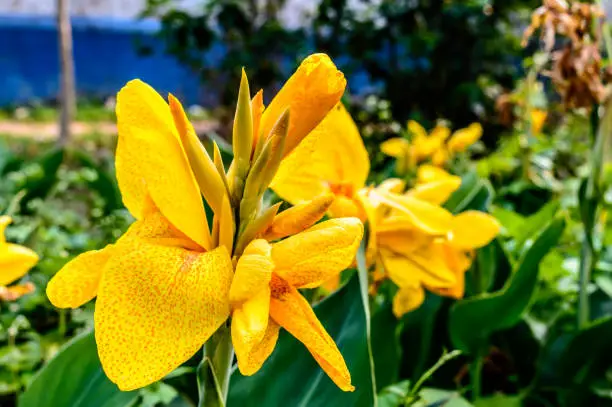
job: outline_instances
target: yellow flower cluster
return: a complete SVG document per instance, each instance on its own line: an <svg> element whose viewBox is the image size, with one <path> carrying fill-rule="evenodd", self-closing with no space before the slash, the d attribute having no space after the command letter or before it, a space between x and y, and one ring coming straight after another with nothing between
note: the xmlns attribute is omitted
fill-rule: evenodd
<svg viewBox="0 0 612 407"><path fill-rule="evenodd" d="M8 285L25 275L38 262L39 258L37 254L31 250L23 246L6 242L5 235L5 229L13 220L8 216L0 216L0 300L11 301L33 291L34 287L31 283L9 286Z"/></svg>
<svg viewBox="0 0 612 407"><path fill-rule="evenodd" d="M460 179L435 166L425 164L418 167L417 186L406 191L403 181L396 179L387 180L376 188L366 187L370 164L363 142L351 117L340 103L307 138L283 161L271 186L279 196L295 205L308 201L313 196L334 196L328 212L330 217L354 216L368 222L370 232L367 253L368 264L374 269L372 280L390 278L399 288L392 307L397 317L419 306L424 298L424 287L439 294L460 298L464 290L464 274L471 264L473 250L488 244L499 232L499 224L494 218L482 212L469 211L455 216L441 206L460 185ZM458 152L468 139L474 140L475 127L456 133L448 144L448 148ZM448 133L440 128L430 136L438 140L446 140L439 133Z"/></svg>
<svg viewBox="0 0 612 407"><path fill-rule="evenodd" d="M397 172L402 175L406 174L420 163L429 160L434 166L443 167L454 154L465 151L471 145L478 141L482 135L482 126L478 123L473 123L468 127L455 131L452 135L448 127L441 125L436 126L429 134L418 122L410 120L407 126L412 136L411 142L402 137L392 138L382 143L381 148L382 152L397 159Z"/></svg>
<svg viewBox="0 0 612 407"><path fill-rule="evenodd" d="M107 376L123 390L139 388L162 378L189 358L231 317L231 337L241 372L246 375L254 374L273 351L281 327L303 342L320 366L343 391L353 390L349 372L341 354L298 289L316 287L351 265L363 234L363 225L357 217L344 217L317 223L334 203L333 196L312 195L298 205L278 214L280 205L265 206L263 195L283 161L338 103L346 85L343 75L326 55L316 54L307 58L266 108L261 91L251 98L247 77L243 72L233 129L233 161L226 172L216 143L212 159L198 139L178 100L170 94L168 103L149 86L137 80L128 83L117 95L117 114L119 137L116 155L116 173L124 203L136 221L118 241L102 249L82 254L65 265L48 284L47 293L52 303L61 308L78 307L97 296L94 320L99 356ZM212 226L207 221L205 204L213 211Z"/></svg>

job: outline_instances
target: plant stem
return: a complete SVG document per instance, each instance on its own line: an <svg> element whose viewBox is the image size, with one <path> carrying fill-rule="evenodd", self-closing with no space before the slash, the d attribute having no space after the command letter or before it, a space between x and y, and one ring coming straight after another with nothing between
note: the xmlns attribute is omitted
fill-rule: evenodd
<svg viewBox="0 0 612 407"><path fill-rule="evenodd" d="M473 404L480 398L481 394L482 368L484 359L481 350L479 350L475 356L474 360L470 366L470 372L472 387L472 396L471 398Z"/></svg>
<svg viewBox="0 0 612 407"><path fill-rule="evenodd" d="M442 366L449 361L461 355L461 351L455 350L449 353L446 353L429 369L422 375L412 388L409 394L409 396L411 399L418 394L419 391L423 384Z"/></svg>
<svg viewBox="0 0 612 407"><path fill-rule="evenodd" d="M210 338L206 343L204 347L204 356L202 362L198 368L199 400L198 407L224 407L226 403L228 393L231 370L234 352L231 340L230 331L230 327L226 323L219 328Z"/></svg>
<svg viewBox="0 0 612 407"><path fill-rule="evenodd" d="M584 206L589 213L583 213L582 219L584 228L584 236L582 244L579 274L579 291L577 321L577 325L578 329L583 329L590 320L588 287L591 279L592 270L595 263L596 252L594 247L598 215L600 196L598 190L603 162L603 154L605 137L608 135L608 123L610 120L610 112L606 111L604 115L604 120L600 124L598 113L598 106L594 106L591 118L591 127L592 131L595 135L591 153L591 168L586 183L586 188L581 206ZM610 107L608 103L606 110Z"/></svg>

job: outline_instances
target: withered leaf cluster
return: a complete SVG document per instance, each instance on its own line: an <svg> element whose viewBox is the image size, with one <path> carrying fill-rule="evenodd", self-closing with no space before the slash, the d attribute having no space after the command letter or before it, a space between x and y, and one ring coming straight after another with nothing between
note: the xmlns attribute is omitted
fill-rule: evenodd
<svg viewBox="0 0 612 407"><path fill-rule="evenodd" d="M567 108L590 107L597 103L601 103L607 96L605 84L608 75L604 74L602 67L600 50L601 44L600 32L602 19L605 15L598 5L576 2L569 4L563 0L544 0L543 5L533 12L530 26L524 32L523 45L527 44L528 39L539 29L544 46L544 50L549 53L553 62L551 69L548 73ZM559 48L554 50L557 37L564 37L569 40Z"/></svg>

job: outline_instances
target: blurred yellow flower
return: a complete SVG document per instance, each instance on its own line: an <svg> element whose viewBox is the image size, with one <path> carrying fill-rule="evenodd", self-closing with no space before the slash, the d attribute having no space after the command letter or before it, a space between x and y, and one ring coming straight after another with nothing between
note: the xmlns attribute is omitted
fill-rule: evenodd
<svg viewBox="0 0 612 407"><path fill-rule="evenodd" d="M482 136L482 126L478 123L474 123L466 128L457 130L451 135L450 129L441 125L436 126L429 134L418 122L410 120L407 127L412 136L411 142L402 137L392 138L381 143L381 151L385 154L395 158L397 162L396 170L398 174L403 175L409 173L410 169L422 162L430 160L432 164L438 167L443 167L454 154L465 151L468 147L476 142Z"/></svg>
<svg viewBox="0 0 612 407"><path fill-rule="evenodd" d="M366 256L369 266L374 270L372 278L376 283L387 276L400 288L393 302L395 314L399 316L419 306L424 298L424 288L443 294L457 297L463 294L463 274L471 264L470 251L489 242L497 233L499 226L493 217L477 212L454 216L441 206L460 185L461 179L434 165L425 164L417 168L417 186L404 192L404 182L398 179L388 179L375 188L365 186L370 164L360 135L351 117L342 106L338 106L283 162L271 186L280 197L296 205L303 205L311 196L334 197L327 214L333 217L349 215L367 219L369 227L369 238ZM384 148L394 156L402 158L430 156L440 150L451 151L444 144L450 133L448 129L440 126L429 135L417 122L410 122L409 127L414 134L418 148L402 139L390 139ZM453 151L459 149L468 141L480 137L477 124L454 133ZM326 289L332 290L338 286L338 275L325 283ZM474 225L465 230L466 221L474 220Z"/></svg>
<svg viewBox="0 0 612 407"><path fill-rule="evenodd" d="M6 300L18 298L20 296L9 295L9 290L15 294L25 291L14 287L5 287L9 284L15 281L23 276L38 262L39 258L37 254L28 248L15 244L6 242L5 235L5 229L13 220L8 216L0 216L0 288L7 294L2 297Z"/></svg>

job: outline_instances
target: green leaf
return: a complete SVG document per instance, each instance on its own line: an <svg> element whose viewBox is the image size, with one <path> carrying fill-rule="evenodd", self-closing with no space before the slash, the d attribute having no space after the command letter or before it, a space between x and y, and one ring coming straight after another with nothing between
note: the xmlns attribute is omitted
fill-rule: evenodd
<svg viewBox="0 0 612 407"><path fill-rule="evenodd" d="M424 407L428 406L432 407L436 406L451 407L472 407L472 404L458 394L457 392L440 389L429 388L425 388L420 391L419 396L421 397L422 401L414 406Z"/></svg>
<svg viewBox="0 0 612 407"><path fill-rule="evenodd" d="M25 392L21 396L18 403L18 407L119 407L131 405L138 396L138 392L122 392L107 378L102 369L98 356L93 331L78 336L63 346L55 357L37 373Z"/></svg>
<svg viewBox="0 0 612 407"><path fill-rule="evenodd" d="M455 347L469 354L473 353L487 342L489 336L494 332L511 327L520 321L522 315L527 308L535 291L538 276L539 264L547 253L556 245L565 226L564 220L556 219L549 224L534 240L532 244L526 249L520 261L515 266L513 275L502 290L491 294L487 293L456 303L451 310L449 318L449 326L451 338Z"/></svg>
<svg viewBox="0 0 612 407"><path fill-rule="evenodd" d="M612 342L612 315L593 322L584 329L578 332L572 337L559 360L558 371L562 380L566 383L576 382L579 383L587 377L589 370L593 370L602 365L606 367L609 365L611 357L608 351L609 347Z"/></svg>
<svg viewBox="0 0 612 407"><path fill-rule="evenodd" d="M555 200L547 204L534 214L526 218L525 221L517 231L517 235L515 236L516 248L522 248L527 242L530 239L541 230L549 224L559 209L559 202Z"/></svg>
<svg viewBox="0 0 612 407"><path fill-rule="evenodd" d="M377 397L378 405L380 407L398 407L403 405L409 393L411 383L407 380L386 387L381 391Z"/></svg>
<svg viewBox="0 0 612 407"><path fill-rule="evenodd" d="M310 407L323 406L373 406L375 395L367 339L366 313L363 306L358 275L353 277L344 287L314 307L315 312L323 325L334 340L345 359L352 376L352 382L356 388L354 392L343 392L331 381L315 361L304 345L285 331L281 332L274 352L257 373L249 377L243 377L237 369L232 375L228 400L228 407L269 406L306 406Z"/></svg>
<svg viewBox="0 0 612 407"><path fill-rule="evenodd" d="M460 187L451 196L444 205L445 208L456 214L469 209L476 210L486 211L490 203L493 196L493 190L488 181L482 179L475 173L469 173L463 177Z"/></svg>

